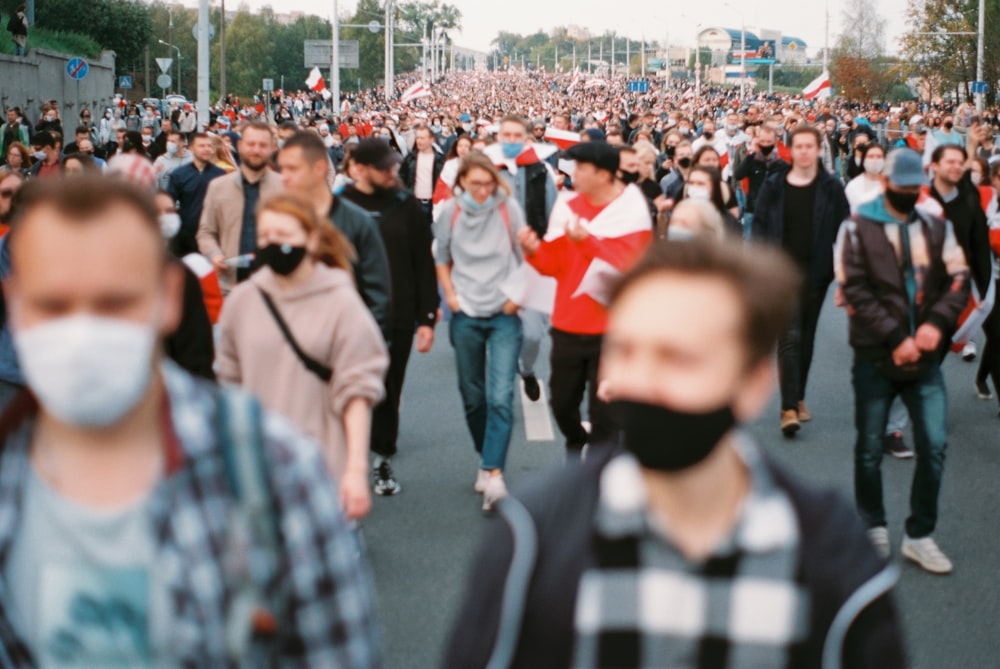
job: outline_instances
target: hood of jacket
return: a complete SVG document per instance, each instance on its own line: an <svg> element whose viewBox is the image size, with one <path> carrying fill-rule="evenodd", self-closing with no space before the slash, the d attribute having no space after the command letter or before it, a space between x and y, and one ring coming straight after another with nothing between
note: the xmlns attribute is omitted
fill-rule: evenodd
<svg viewBox="0 0 1000 669"><path fill-rule="evenodd" d="M265 291L277 302L291 302L338 290L355 290L352 275L346 271L330 267L318 261L313 272L302 284L290 287L286 287L279 284L274 271L269 267L263 267L256 271L250 278L250 282L260 289Z"/></svg>

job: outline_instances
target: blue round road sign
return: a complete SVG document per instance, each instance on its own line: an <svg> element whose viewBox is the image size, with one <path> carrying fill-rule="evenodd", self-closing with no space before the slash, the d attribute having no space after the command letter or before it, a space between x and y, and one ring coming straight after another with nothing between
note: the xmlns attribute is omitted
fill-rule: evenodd
<svg viewBox="0 0 1000 669"><path fill-rule="evenodd" d="M85 78L89 70L89 65L86 60L76 57L69 60L67 64L66 70L69 77L75 80L81 80Z"/></svg>

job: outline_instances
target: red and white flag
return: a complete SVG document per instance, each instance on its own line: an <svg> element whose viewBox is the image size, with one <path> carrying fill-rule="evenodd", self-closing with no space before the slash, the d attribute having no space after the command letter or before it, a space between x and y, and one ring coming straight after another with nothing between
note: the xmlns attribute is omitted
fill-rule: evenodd
<svg viewBox="0 0 1000 669"><path fill-rule="evenodd" d="M326 85L319 68L317 67L313 67L305 83L311 90L319 92L325 89Z"/></svg>
<svg viewBox="0 0 1000 669"><path fill-rule="evenodd" d="M580 137L579 133L561 130L550 127L547 127L544 135L544 139L555 144L562 150L566 150L580 142Z"/></svg>
<svg viewBox="0 0 1000 669"><path fill-rule="evenodd" d="M400 103L404 104L423 97L430 96L431 94L430 88L422 82L418 82L406 89L401 96Z"/></svg>
<svg viewBox="0 0 1000 669"><path fill-rule="evenodd" d="M808 84L803 90L804 97L808 100L817 99L822 99L832 96L830 77L828 72L824 71L821 75Z"/></svg>

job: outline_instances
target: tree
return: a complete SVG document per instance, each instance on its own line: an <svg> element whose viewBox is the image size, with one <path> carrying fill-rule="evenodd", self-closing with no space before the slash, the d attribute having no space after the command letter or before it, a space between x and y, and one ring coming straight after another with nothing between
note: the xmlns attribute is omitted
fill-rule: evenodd
<svg viewBox="0 0 1000 669"><path fill-rule="evenodd" d="M844 31L839 35L830 65L832 84L849 100L867 101L884 98L895 83L894 74L888 67L884 51L886 21L868 0L848 0L843 12Z"/></svg>
<svg viewBox="0 0 1000 669"><path fill-rule="evenodd" d="M968 82L975 79L976 39L974 35L962 35L954 33L975 33L978 20L978 2L974 0L909 0L906 13L908 30L902 39L902 53L910 65L906 73L921 77L927 94L932 98L952 90L958 94L964 92L966 98L971 97ZM997 5L995 1L989 3L996 17ZM997 82L995 73L992 81Z"/></svg>
<svg viewBox="0 0 1000 669"><path fill-rule="evenodd" d="M141 56L152 33L152 24L149 8L139 0L89 0L82 2L75 0L47 0L36 7L36 23L52 30L83 33L98 41L104 48L112 50L117 54L117 69L122 72Z"/></svg>

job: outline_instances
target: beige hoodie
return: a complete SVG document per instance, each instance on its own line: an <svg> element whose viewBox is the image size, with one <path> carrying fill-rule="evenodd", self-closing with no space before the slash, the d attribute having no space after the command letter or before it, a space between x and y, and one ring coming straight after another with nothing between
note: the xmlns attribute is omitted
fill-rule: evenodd
<svg viewBox="0 0 1000 669"><path fill-rule="evenodd" d="M218 353L218 377L221 382L239 384L259 398L267 409L283 415L322 445L334 480L338 480L345 464L346 446L341 414L351 399L361 397L375 403L383 396L383 378L388 365L386 349L378 327L356 291L351 274L318 263L313 275L302 285L287 291L279 286L271 269L264 267L233 290L224 304L220 321L221 334ZM301 349L309 356L333 369L333 378L327 384L307 369L286 340L260 294L260 288L270 295Z"/></svg>

